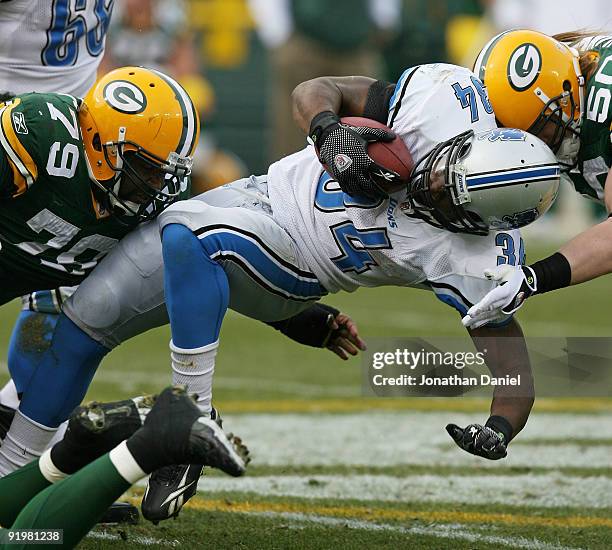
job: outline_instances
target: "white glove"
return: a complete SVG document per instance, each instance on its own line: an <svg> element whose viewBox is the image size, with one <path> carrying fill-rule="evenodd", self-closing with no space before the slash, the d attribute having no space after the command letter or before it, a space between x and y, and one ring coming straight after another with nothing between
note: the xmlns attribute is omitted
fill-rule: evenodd
<svg viewBox="0 0 612 550"><path fill-rule="evenodd" d="M492 269L485 269L484 274L487 279L498 282L498 286L485 295L480 301L469 309L466 316L462 319L462 323L465 327L474 329L482 326L505 315L511 315L519 309L527 298L537 290L537 282L533 270L527 266L512 266L504 264Z"/></svg>

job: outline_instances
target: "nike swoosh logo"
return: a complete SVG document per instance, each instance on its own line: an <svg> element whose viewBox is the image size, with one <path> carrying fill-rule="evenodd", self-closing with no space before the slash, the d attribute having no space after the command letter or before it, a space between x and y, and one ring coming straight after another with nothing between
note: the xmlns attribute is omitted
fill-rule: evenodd
<svg viewBox="0 0 612 550"><path fill-rule="evenodd" d="M166 504L175 498L181 495L182 494L198 480L195 480L190 483L181 487L175 491L170 494L164 501L161 505L162 506Z"/></svg>

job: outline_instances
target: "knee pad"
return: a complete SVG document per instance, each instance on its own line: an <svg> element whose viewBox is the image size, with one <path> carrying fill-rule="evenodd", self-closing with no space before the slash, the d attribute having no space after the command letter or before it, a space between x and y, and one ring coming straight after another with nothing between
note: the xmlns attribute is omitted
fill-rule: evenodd
<svg viewBox="0 0 612 550"><path fill-rule="evenodd" d="M168 323L164 305L163 272L163 264L160 238L157 224L153 222L140 226L124 238L81 284L73 296L65 303L63 311L71 320L92 338L111 349L124 341L147 330Z"/></svg>
<svg viewBox="0 0 612 550"><path fill-rule="evenodd" d="M161 213L158 218L159 231L163 231L164 227L170 224L177 224L182 225L188 228L193 232L203 225L203 221L210 217L208 213L218 208L210 206L204 202L197 200L186 200L177 202L173 204Z"/></svg>

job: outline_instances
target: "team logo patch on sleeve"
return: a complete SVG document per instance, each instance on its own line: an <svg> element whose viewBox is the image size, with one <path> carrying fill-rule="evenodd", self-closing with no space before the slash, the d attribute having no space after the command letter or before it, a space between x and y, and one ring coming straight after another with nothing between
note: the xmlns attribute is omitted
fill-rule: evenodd
<svg viewBox="0 0 612 550"><path fill-rule="evenodd" d="M28 129L25 120L25 115L21 112L13 112L12 117L14 129L16 133L21 134L28 135Z"/></svg>
<svg viewBox="0 0 612 550"><path fill-rule="evenodd" d="M142 112L146 108L147 104L146 96L140 88L133 83L123 80L115 80L106 85L103 92L105 101L113 108L121 113L136 114Z"/></svg>
<svg viewBox="0 0 612 550"><path fill-rule="evenodd" d="M542 65L542 57L538 48L533 43L525 43L518 46L514 51L510 57L507 69L508 80L513 89L517 91L522 91L530 87L535 81L540 73Z"/></svg>

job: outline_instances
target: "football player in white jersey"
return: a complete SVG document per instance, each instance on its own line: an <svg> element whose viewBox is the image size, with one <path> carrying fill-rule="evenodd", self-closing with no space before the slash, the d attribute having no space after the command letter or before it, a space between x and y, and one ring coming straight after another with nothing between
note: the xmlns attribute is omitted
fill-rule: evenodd
<svg viewBox="0 0 612 550"><path fill-rule="evenodd" d="M16 94L32 92L62 92L83 98L95 81L98 67L104 52L106 35L115 0L4 0L0 6L0 90L10 91Z"/></svg>
<svg viewBox="0 0 612 550"><path fill-rule="evenodd" d="M115 0L58 0L51 2L44 0L6 0L0 3L0 90L11 95L30 92L62 92L79 97L85 97L96 78L96 73L104 52L106 36ZM27 386L39 356L49 343L63 303L77 287L61 287L54 289L37 291L23 297L23 307L12 334L8 355L9 370L14 378L0 392L0 440L4 437L10 425L21 394ZM344 359L364 347L353 321L336 309L325 306L313 309L298 320L312 328L308 336L295 331L285 323L275 324L277 328L292 337L299 335L301 343L319 345L323 344ZM40 424L45 424L45 418L36 418Z"/></svg>
<svg viewBox="0 0 612 550"><path fill-rule="evenodd" d="M62 92L79 97L85 97L90 87L94 84L98 67L104 53L106 36L115 0L5 0L0 3L0 96L9 97L15 94L31 92ZM38 398L37 411L48 409L47 397L52 398L44 377L38 378L38 390L28 385L39 358L51 341L63 302L73 293L76 287L61 287L55 289L38 291L23 297L23 307L12 334L8 357L9 370L15 381L10 380L0 392L0 440L4 439L10 427L21 397L25 389ZM344 359L366 346L358 335L357 326L348 316L329 306L317 305L297 318L273 324L275 328L304 344L326 347ZM32 430L11 428L10 438L25 450L20 458L24 464L41 452L53 431L47 429L47 417L42 413L32 420ZM130 514L130 510L120 507L104 521L114 521ZM7 459L2 455L0 471L7 467ZM41 441L35 436L37 430L46 435ZM63 433L60 429L55 439L61 439ZM12 469L20 464L8 462ZM73 383L79 384L76 376Z"/></svg>
<svg viewBox="0 0 612 550"><path fill-rule="evenodd" d="M363 77L315 79L298 87L294 95L297 121L311 134L333 174L326 174L312 146L272 164L266 175L244 179L206 193L166 211L159 222L163 232L163 254L158 231L144 226L131 233L107 256L65 304L53 341L33 378L46 377L59 363L65 368L80 364L88 369L108 351L130 337L171 320L173 341L171 345L173 381L186 384L204 411L211 411L212 378L219 330L227 307L259 320L280 322L304 310L327 293L367 286L394 285L426 288L462 314L494 285L482 276L482 267L492 262L518 264L524 255L518 228L534 220L548 208L556 196L560 171L552 153L539 139L519 131L496 128L495 119L480 81L469 70L444 64L418 66L405 72L396 86ZM466 451L492 459L504 457L508 443L524 426L533 402L530 366L518 324L503 314L486 326L472 333L480 347L484 336L516 336L489 344L489 366L498 376L522 374L521 396L508 385L495 388L490 419L483 425L471 425L469 430L449 425L451 436ZM402 138L415 159L421 158L410 190L383 197L370 173L365 140L388 139L385 133L338 124L337 114L366 116L386 123ZM176 515L190 494L180 491L195 479L187 465L151 477L143 506L152 520ZM333 168L336 155L348 156L356 170L347 175Z"/></svg>

